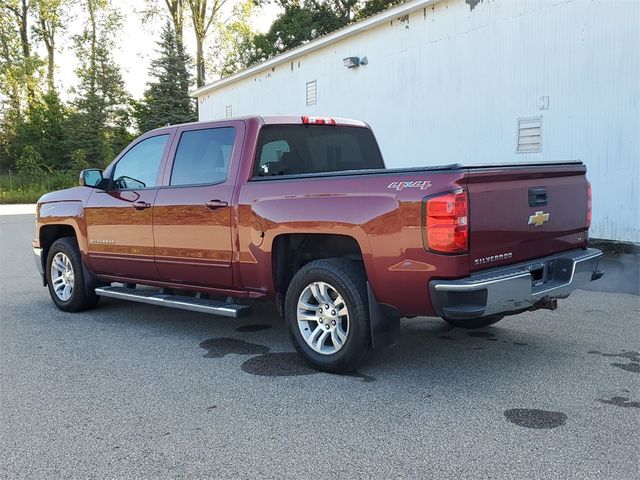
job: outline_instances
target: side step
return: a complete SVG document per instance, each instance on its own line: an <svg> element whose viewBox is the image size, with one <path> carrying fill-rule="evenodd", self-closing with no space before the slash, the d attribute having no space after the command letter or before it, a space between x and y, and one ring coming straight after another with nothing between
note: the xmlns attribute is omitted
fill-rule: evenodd
<svg viewBox="0 0 640 480"><path fill-rule="evenodd" d="M145 290L132 288L113 286L95 288L95 293L100 296L132 301L142 303L217 315L226 317L237 318L251 314L251 306L242 305L207 299L189 297L180 295L166 294L156 290Z"/></svg>

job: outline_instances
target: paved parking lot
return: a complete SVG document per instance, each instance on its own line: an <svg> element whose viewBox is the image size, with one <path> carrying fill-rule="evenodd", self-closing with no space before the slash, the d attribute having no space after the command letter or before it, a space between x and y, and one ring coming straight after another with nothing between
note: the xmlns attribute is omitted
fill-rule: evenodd
<svg viewBox="0 0 640 480"><path fill-rule="evenodd" d="M556 310L527 313L474 333L451 328L437 319L421 318L403 321L403 343L379 353L355 376L338 376L310 371L293 353L285 329L270 306L257 304L250 319L234 320L103 299L95 311L68 315L53 308L46 289L40 286L30 250L34 224L32 215L0 216L0 478L175 477L258 478L638 478L640 447L640 305L637 255L613 256L604 261L609 273L599 290L576 292Z"/></svg>

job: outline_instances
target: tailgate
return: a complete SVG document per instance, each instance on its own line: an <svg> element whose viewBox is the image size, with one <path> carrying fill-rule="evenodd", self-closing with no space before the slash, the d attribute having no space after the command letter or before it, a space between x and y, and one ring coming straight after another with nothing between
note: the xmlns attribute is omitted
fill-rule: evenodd
<svg viewBox="0 0 640 480"><path fill-rule="evenodd" d="M587 213L588 185L585 166L579 163L531 166L510 166L469 168L467 175L467 186L469 194L470 270L475 271L528 260L579 247L585 246L588 226Z"/></svg>

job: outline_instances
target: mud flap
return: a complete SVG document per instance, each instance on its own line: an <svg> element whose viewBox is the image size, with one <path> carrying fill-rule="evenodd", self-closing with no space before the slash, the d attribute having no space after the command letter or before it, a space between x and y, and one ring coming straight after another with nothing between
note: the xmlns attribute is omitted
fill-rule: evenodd
<svg viewBox="0 0 640 480"><path fill-rule="evenodd" d="M103 286L110 285L110 282L106 282L100 281L96 275L87 268L83 260L81 260L82 265L85 288L87 292L94 292L95 288Z"/></svg>
<svg viewBox="0 0 640 480"><path fill-rule="evenodd" d="M367 286L368 301L370 325L372 350L378 350L384 347L399 343L400 337L400 316L394 311L392 307L380 305L377 301L368 281Z"/></svg>

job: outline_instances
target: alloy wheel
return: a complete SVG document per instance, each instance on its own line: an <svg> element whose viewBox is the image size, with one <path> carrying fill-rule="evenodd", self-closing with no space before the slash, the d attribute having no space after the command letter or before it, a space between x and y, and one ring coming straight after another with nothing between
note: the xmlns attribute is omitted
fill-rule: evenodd
<svg viewBox="0 0 640 480"><path fill-rule="evenodd" d="M349 335L349 312L345 301L335 288L324 282L312 282L302 292L297 303L297 317L299 330L306 342L315 352L325 355L330 355L335 353L343 347Z"/></svg>
<svg viewBox="0 0 640 480"><path fill-rule="evenodd" d="M53 258L51 264L51 280L54 292L59 299L64 302L69 301L73 293L74 285L74 273L71 261L67 255L62 252L58 252Z"/></svg>

